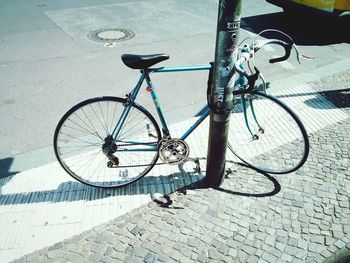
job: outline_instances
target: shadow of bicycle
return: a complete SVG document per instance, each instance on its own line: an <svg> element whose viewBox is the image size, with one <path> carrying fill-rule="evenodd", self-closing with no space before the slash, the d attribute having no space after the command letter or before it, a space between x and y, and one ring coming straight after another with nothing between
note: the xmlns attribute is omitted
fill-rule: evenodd
<svg viewBox="0 0 350 263"><path fill-rule="evenodd" d="M120 196L125 197L139 196L146 195L153 199L159 196L167 195L187 185L190 185L203 179L204 175L202 173L194 172L193 169L194 165L184 168L184 164L180 164L176 170L176 167L171 170L176 171L170 174L160 174L156 176L146 176L139 180L129 185L120 188L110 189L104 189L91 187L75 181L67 181L60 183L56 189L52 189L33 191L23 191L20 185L16 191L16 183L9 187L11 194L8 189L0 194L0 205L13 205L45 203L73 202L83 200L90 201L116 197ZM14 177L0 178L0 189L6 185L11 179L22 175L14 173ZM20 178L16 178L19 184L23 184Z"/></svg>
<svg viewBox="0 0 350 263"><path fill-rule="evenodd" d="M165 197L166 203L159 203L159 205L165 207L172 201L167 199L168 195L176 191L186 192L186 189L197 189L206 188L205 180L205 174L202 172L194 172L191 165L185 167L189 162L177 165L177 171L167 175L151 176L147 176L127 186L114 189L104 189L91 187L74 181L63 182L55 189L10 193L2 193L0 196L0 205L16 205L42 203L52 203L84 201L89 201L100 200L110 198L114 200L119 197L129 198L145 195L150 197L150 200L158 200L159 197ZM234 163L230 162L238 168L230 180L240 180L244 185L246 178L250 178L249 175L253 173L255 178L251 183L251 192L238 191L234 188L230 187L226 191L232 194L244 196L261 197L270 196L279 192L281 188L276 179L268 174L257 172L242 164ZM4 178L0 180L0 188L4 186L8 182L8 178ZM268 185L264 189L260 189L258 185ZM224 191L224 188L216 189Z"/></svg>

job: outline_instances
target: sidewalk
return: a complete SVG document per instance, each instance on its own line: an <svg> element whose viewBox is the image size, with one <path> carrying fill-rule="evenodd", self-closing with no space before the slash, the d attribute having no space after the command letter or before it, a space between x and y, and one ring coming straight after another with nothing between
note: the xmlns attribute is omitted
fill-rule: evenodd
<svg viewBox="0 0 350 263"><path fill-rule="evenodd" d="M97 222L103 223L90 229L79 228L83 233L22 257L17 262L220 262L323 262L340 250L349 256L350 244L350 169L349 164L350 146L350 70L285 92L287 94L296 94L295 99L277 94L298 112L309 131L311 150L307 163L299 170L288 175L273 176L256 172L248 168L230 163L229 166L233 171L219 189L205 189L195 182L201 179L204 175L195 175L187 166L180 172L173 168L167 167L169 173L163 172L157 175L167 175L159 181L153 173L153 184L143 184L150 181L146 178L132 186L114 191L104 191L89 189L74 182L69 182L70 187L64 187L45 193L45 197L41 197L41 208L47 212L58 215L57 205L63 209L75 202L74 208L61 215L61 221L55 226L64 225L64 220L78 215L79 220L87 220L92 217L101 217ZM204 129L193 136L191 143L194 156L204 157L206 135ZM20 206L28 206L32 199L22 194L20 201L13 201L8 213L17 214ZM10 191L16 187L8 177L0 180L2 186L5 179L10 181L2 191L0 202L1 210L6 207L8 198L3 200L3 190ZM55 234L49 227L52 221L43 220L41 241ZM134 210L121 216L111 218L118 209L118 205L124 205ZM109 209L110 221L104 223L101 214ZM81 213L78 208L90 206L90 213ZM65 231L72 235L76 233L65 227ZM43 177L42 182L50 182L51 178ZM57 199L50 199L50 195L59 195ZM133 206L134 200L139 200L137 205ZM22 225L20 234L27 226ZM147 197L140 201L141 194ZM9 226L5 222L1 221L3 226ZM68 180L63 176L60 180Z"/></svg>

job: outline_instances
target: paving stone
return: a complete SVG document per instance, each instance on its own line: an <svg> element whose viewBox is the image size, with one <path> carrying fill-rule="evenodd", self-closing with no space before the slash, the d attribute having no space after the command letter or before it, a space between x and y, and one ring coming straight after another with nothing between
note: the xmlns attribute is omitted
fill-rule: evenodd
<svg viewBox="0 0 350 263"><path fill-rule="evenodd" d="M200 241L196 238L188 238L187 243L188 246L193 247L197 247L200 243Z"/></svg>
<svg viewBox="0 0 350 263"><path fill-rule="evenodd" d="M308 246L308 242L302 239L299 239L297 242L297 247L303 249L307 250Z"/></svg>
<svg viewBox="0 0 350 263"><path fill-rule="evenodd" d="M325 238L325 245L328 246L332 244L333 244L335 239L333 237L327 236Z"/></svg>
<svg viewBox="0 0 350 263"><path fill-rule="evenodd" d="M243 251L241 250L239 250L237 254L237 258L241 261L239 262L246 262L247 259L249 255Z"/></svg>
<svg viewBox="0 0 350 263"><path fill-rule="evenodd" d="M182 255L181 253L176 250L172 250L170 253L170 257L175 260L178 261L181 259Z"/></svg>
<svg viewBox="0 0 350 263"><path fill-rule="evenodd" d="M226 244L228 244L226 245L232 248L237 248L241 246L242 245L241 242L239 242L235 240L228 240Z"/></svg>
<svg viewBox="0 0 350 263"><path fill-rule="evenodd" d="M125 250L128 246L127 245L120 242L116 244L113 246L113 249L118 252L122 252L125 251ZM102 247L101 248L102 250Z"/></svg>
<svg viewBox="0 0 350 263"><path fill-rule="evenodd" d="M337 239L341 239L344 235L344 233L340 231L338 231L332 230L331 233L332 231L332 236Z"/></svg>
<svg viewBox="0 0 350 263"><path fill-rule="evenodd" d="M123 244L127 244L130 240L130 238L125 236L119 236L119 241L123 243Z"/></svg>
<svg viewBox="0 0 350 263"><path fill-rule="evenodd" d="M223 254L219 253L217 249L213 247L211 247L208 252L208 257L211 259L215 260L219 260L222 255Z"/></svg>
<svg viewBox="0 0 350 263"><path fill-rule="evenodd" d="M245 252L249 255L255 255L255 254L257 250L257 249L251 246L245 245L244 245L240 247L241 250Z"/></svg>
<svg viewBox="0 0 350 263"><path fill-rule="evenodd" d="M285 253L286 253L290 255L295 256L298 251L298 248L294 246L286 245L285 250L284 249Z"/></svg>
<svg viewBox="0 0 350 263"><path fill-rule="evenodd" d="M298 258L293 258L293 261L291 262L296 263L303 263L306 262Z"/></svg>
<svg viewBox="0 0 350 263"><path fill-rule="evenodd" d="M286 236L282 237L280 237L282 236L278 237L277 236L276 241L283 243L287 243L288 238Z"/></svg>
<svg viewBox="0 0 350 263"><path fill-rule="evenodd" d="M148 252L144 258L144 262L147 263L152 263L156 262L156 256L152 253Z"/></svg>
<svg viewBox="0 0 350 263"><path fill-rule="evenodd" d="M286 244L281 242L276 242L276 246L275 244L276 247L279 251L284 252L284 250L286 246Z"/></svg>
<svg viewBox="0 0 350 263"><path fill-rule="evenodd" d="M341 240L337 240L334 244L337 248L341 249L341 248L345 247L346 244Z"/></svg>
<svg viewBox="0 0 350 263"><path fill-rule="evenodd" d="M304 203L302 202L293 200L292 202L292 206L294 207L303 208L304 207Z"/></svg>
<svg viewBox="0 0 350 263"><path fill-rule="evenodd" d="M325 237L318 235L310 235L310 241L313 242L320 244L324 244Z"/></svg>
<svg viewBox="0 0 350 263"><path fill-rule="evenodd" d="M245 238L245 237L239 234L237 235L236 235L232 238L235 238L233 239L241 243L244 242Z"/></svg>
<svg viewBox="0 0 350 263"><path fill-rule="evenodd" d="M134 263L135 262L135 258L131 256L127 256L124 260L124 263Z"/></svg>
<svg viewBox="0 0 350 263"><path fill-rule="evenodd" d="M298 240L293 238L289 238L288 241L288 245L295 247L299 246L298 245Z"/></svg>
<svg viewBox="0 0 350 263"><path fill-rule="evenodd" d="M153 245L149 240L145 240L141 242L140 246L145 249L148 250L150 250Z"/></svg>
<svg viewBox="0 0 350 263"><path fill-rule="evenodd" d="M115 261L117 260L110 257L104 256L102 256L100 262L107 263L114 263L120 261L118 262L122 262L122 259L118 258L118 261ZM78 262L80 261L75 261Z"/></svg>
<svg viewBox="0 0 350 263"><path fill-rule="evenodd" d="M332 253L331 252L327 250L323 250L320 254L325 258L331 257L332 255Z"/></svg>
<svg viewBox="0 0 350 263"><path fill-rule="evenodd" d="M247 258L247 263L256 263L260 260L259 259L257 256L251 255ZM232 260L231 262L233 262Z"/></svg>
<svg viewBox="0 0 350 263"><path fill-rule="evenodd" d="M295 255L295 258L302 259L300 260L305 260L306 257L308 252L307 249L302 248L304 249L297 248L297 252L298 251Z"/></svg>
<svg viewBox="0 0 350 263"><path fill-rule="evenodd" d="M93 254L90 254L88 258L88 262L97 262L101 261L102 257L102 255L95 253L91 253Z"/></svg>
<svg viewBox="0 0 350 263"><path fill-rule="evenodd" d="M134 248L130 245L129 245L125 248L124 252L126 252L124 253L130 256L133 256L134 252Z"/></svg>
<svg viewBox="0 0 350 263"><path fill-rule="evenodd" d="M314 243L309 243L308 249L309 251L314 253L318 253L322 250L320 244Z"/></svg>
<svg viewBox="0 0 350 263"><path fill-rule="evenodd" d="M262 258L268 262L273 263L273 262L277 262L278 260L278 258L269 253L265 252L262 256Z"/></svg>
<svg viewBox="0 0 350 263"><path fill-rule="evenodd" d="M342 232L343 230L343 226L339 224L332 224L331 229L333 231L337 231Z"/></svg>
<svg viewBox="0 0 350 263"><path fill-rule="evenodd" d="M230 248L228 252L228 255L234 258L237 256L238 252L238 250L234 248Z"/></svg>
<svg viewBox="0 0 350 263"><path fill-rule="evenodd" d="M309 233L313 234L320 235L320 229L315 227L310 227L309 229Z"/></svg>
<svg viewBox="0 0 350 263"><path fill-rule="evenodd" d="M208 262L208 258L205 252L201 252L203 253L199 253L197 257L197 261L203 263L204 263Z"/></svg>
<svg viewBox="0 0 350 263"><path fill-rule="evenodd" d="M143 248L139 247L135 247L134 252L134 256L142 258L144 258L147 253L147 250Z"/></svg>
<svg viewBox="0 0 350 263"><path fill-rule="evenodd" d="M169 258L169 254L164 254L162 253L157 255L157 260L161 262L167 262L167 261Z"/></svg>
<svg viewBox="0 0 350 263"><path fill-rule="evenodd" d="M336 246L332 245L327 248L331 253L335 253L338 249Z"/></svg>
<svg viewBox="0 0 350 263"><path fill-rule="evenodd" d="M288 262L292 262L293 260L293 256L288 254L283 254L281 257L282 260Z"/></svg>
<svg viewBox="0 0 350 263"><path fill-rule="evenodd" d="M267 245L274 246L275 244L275 237L270 235L266 237L265 242Z"/></svg>
<svg viewBox="0 0 350 263"><path fill-rule="evenodd" d="M221 254L226 255L228 251L230 248L224 244L224 245L221 246L216 249L221 253Z"/></svg>
<svg viewBox="0 0 350 263"><path fill-rule="evenodd" d="M102 254L105 256L110 256L114 253L115 249L114 251L113 247L109 246L104 250L106 251Z"/></svg>

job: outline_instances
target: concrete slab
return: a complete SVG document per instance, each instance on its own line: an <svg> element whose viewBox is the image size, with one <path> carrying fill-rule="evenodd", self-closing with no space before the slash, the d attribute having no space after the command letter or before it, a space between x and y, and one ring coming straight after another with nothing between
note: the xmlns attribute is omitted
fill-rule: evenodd
<svg viewBox="0 0 350 263"><path fill-rule="evenodd" d="M51 20L59 27L70 36L83 48L90 51L101 47L102 43L93 41L87 37L90 32L102 28L123 28L131 30L136 34L134 38L125 42L118 43L119 46L127 46L142 45L165 40L184 38L204 33L215 34L216 26L216 4L214 2L207 2L202 5L188 3L184 4L179 2L154 0L150 1L127 2L115 4L61 10L47 11L46 13Z"/></svg>
<svg viewBox="0 0 350 263"><path fill-rule="evenodd" d="M3 65L9 63L33 61L40 58L40 60L57 59L68 56L72 56L82 54L80 47L76 44L63 32L59 29L56 28L52 29L30 32L25 32L7 35L2 35L2 39L3 43L0 43L1 48L0 53L1 61Z"/></svg>

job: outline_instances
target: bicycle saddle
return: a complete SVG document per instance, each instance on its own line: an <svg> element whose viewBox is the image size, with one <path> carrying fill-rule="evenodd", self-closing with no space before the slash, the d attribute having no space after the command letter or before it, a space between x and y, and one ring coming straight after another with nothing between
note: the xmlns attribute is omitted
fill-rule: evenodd
<svg viewBox="0 0 350 263"><path fill-rule="evenodd" d="M124 64L129 67L135 69L145 69L150 67L162 61L169 59L169 55L165 54L160 54L142 55L126 54L122 54L121 58Z"/></svg>

